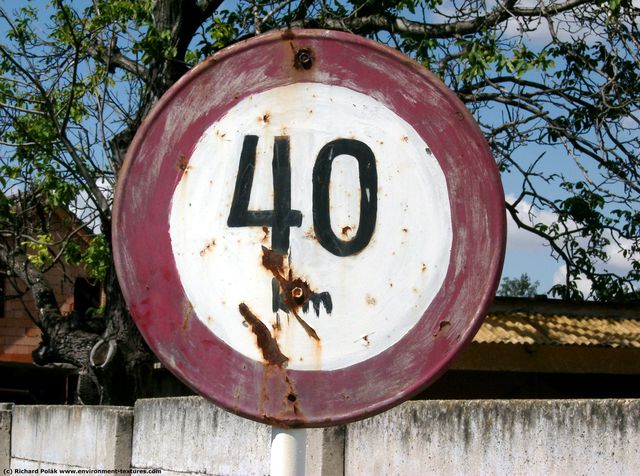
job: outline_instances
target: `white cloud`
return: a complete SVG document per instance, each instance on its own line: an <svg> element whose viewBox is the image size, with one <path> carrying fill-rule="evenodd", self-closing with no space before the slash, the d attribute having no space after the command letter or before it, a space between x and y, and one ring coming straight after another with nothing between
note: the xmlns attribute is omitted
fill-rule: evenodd
<svg viewBox="0 0 640 476"><path fill-rule="evenodd" d="M576 281L577 286L578 290L582 293L585 298L590 294L591 290L591 281L584 276L580 276L580 279ZM567 269L565 264L559 266L559 267L554 274L553 279L553 284L566 284Z"/></svg>
<svg viewBox="0 0 640 476"><path fill-rule="evenodd" d="M590 44L596 41L597 37L604 37L604 28L600 25L586 22L582 19L576 18L576 13L582 13L577 8L576 10L564 12L553 16L552 25L554 34L560 41L569 42L578 39L586 40ZM545 17L528 17L510 18L507 22L506 33L513 38L522 35L526 41L541 46L545 45L552 41L552 36L549 23ZM518 7L523 8L531 8L538 7L543 3L547 3L539 0L525 0L518 3Z"/></svg>
<svg viewBox="0 0 640 476"><path fill-rule="evenodd" d="M531 21L525 26L519 19L512 18L507 21L506 33L510 37L517 37L523 34L526 41L542 45L548 44L552 38L549 29L548 23L546 19L538 19Z"/></svg>
<svg viewBox="0 0 640 476"><path fill-rule="evenodd" d="M101 224L98 211L93 202L89 200L87 192L83 190L76 198L75 202L70 204L69 209L75 214L77 218L83 222L95 233L100 233L100 228ZM97 186L109 202L113 199L113 186L110 181L104 178L101 178L96 181Z"/></svg>
<svg viewBox="0 0 640 476"><path fill-rule="evenodd" d="M546 241L530 232L518 227L516 223L509 212L507 212L507 245L510 249L517 250L539 250L545 245ZM533 225L537 223L543 223L549 225L555 221L555 217L550 211L533 210L529 202L523 200L516 207L520 220L529 225ZM516 200L515 196L508 194L506 197L507 202L512 203Z"/></svg>
<svg viewBox="0 0 640 476"><path fill-rule="evenodd" d="M608 262L598 267L617 274L627 274L631 269L631 264L628 259L624 257L622 249L631 249L632 244L631 240L625 239L619 240L619 245L613 242L606 246L604 250L609 257Z"/></svg>
<svg viewBox="0 0 640 476"><path fill-rule="evenodd" d="M599 261L595 262L595 272L610 272L620 275L626 275L631 269L631 263L623 254L623 250L632 248L633 241L626 239L613 240L612 235L608 234L610 242L603 250L609 257L607 262ZM507 211L507 245L509 250L518 251L539 251L547 244L545 240L517 226L510 213ZM529 202L522 200L516 208L520 219L530 226L539 223L550 225L556 221L556 217L552 212L544 210L534 210ZM584 247L588 247L588 238L578 237L578 243ZM565 224L570 230L576 229L576 224L568 220ZM511 203L515 202L515 196L507 193L506 198L507 202ZM563 275L556 273L560 281L556 282L554 277L554 284L561 283L566 275L566 269ZM584 285L590 287L590 283Z"/></svg>

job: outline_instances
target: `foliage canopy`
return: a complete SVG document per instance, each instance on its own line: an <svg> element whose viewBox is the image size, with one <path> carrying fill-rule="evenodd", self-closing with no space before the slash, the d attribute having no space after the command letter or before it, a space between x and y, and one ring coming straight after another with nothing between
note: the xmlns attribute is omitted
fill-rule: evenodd
<svg viewBox="0 0 640 476"><path fill-rule="evenodd" d="M497 295L507 297L518 297L531 298L536 297L539 284L538 280L533 282L527 273L523 273L519 278L514 278L504 277L498 290Z"/></svg>

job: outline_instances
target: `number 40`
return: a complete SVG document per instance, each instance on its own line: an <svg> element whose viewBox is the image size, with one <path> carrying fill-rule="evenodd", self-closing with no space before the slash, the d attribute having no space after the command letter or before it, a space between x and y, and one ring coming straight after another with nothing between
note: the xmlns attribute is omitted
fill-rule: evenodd
<svg viewBox="0 0 640 476"><path fill-rule="evenodd" d="M374 232L377 212L377 175L375 157L371 149L363 142L353 139L336 139L324 145L318 154L314 165L312 179L312 207L314 231L319 243L328 251L337 256L343 257L358 253L368 245ZM302 212L291 209L291 173L289 136L276 136L274 142L272 168L274 197L273 210L249 210L248 208L254 176L258 136L248 134L244 139L234 193L227 223L228 227L263 226L272 228L272 250L284 253L288 253L290 226L300 227L302 222ZM358 163L360 187L360 215L356 235L350 240L343 240L336 236L331 227L329 186L331 177L333 160L340 155L348 155L354 157Z"/></svg>

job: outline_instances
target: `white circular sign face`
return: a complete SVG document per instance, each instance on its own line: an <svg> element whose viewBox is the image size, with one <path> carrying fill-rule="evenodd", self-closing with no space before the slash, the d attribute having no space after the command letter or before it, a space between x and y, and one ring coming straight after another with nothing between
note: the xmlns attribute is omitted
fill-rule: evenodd
<svg viewBox="0 0 640 476"><path fill-rule="evenodd" d="M315 83L298 83L272 89L243 99L206 130L195 147L171 201L170 238L180 280L196 316L220 339L242 355L259 362L269 358L294 370L335 370L363 362L391 347L412 330L442 286L449 264L452 239L451 213L444 173L426 143L407 122L375 99L346 88Z"/></svg>

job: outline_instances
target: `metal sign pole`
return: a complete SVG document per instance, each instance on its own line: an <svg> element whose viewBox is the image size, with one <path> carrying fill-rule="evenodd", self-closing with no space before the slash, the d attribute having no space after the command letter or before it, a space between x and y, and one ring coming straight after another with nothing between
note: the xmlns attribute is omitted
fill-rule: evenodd
<svg viewBox="0 0 640 476"><path fill-rule="evenodd" d="M270 476L304 476L305 472L306 442L306 429L285 429L272 427L271 450Z"/></svg>

